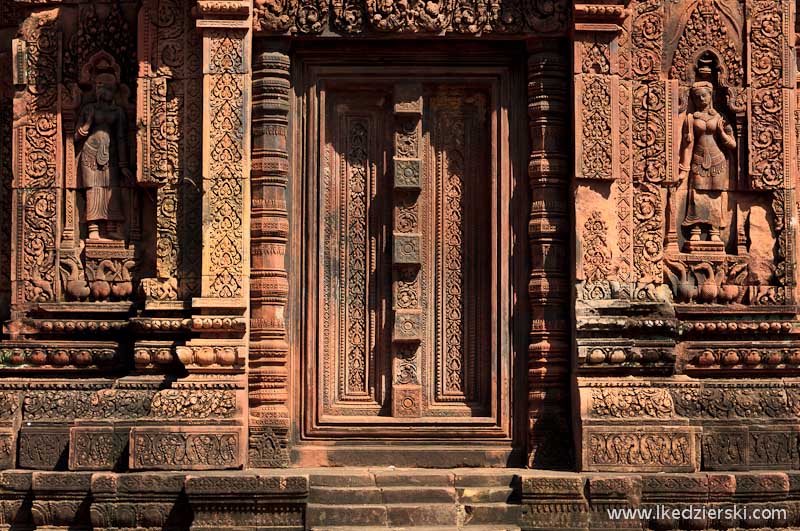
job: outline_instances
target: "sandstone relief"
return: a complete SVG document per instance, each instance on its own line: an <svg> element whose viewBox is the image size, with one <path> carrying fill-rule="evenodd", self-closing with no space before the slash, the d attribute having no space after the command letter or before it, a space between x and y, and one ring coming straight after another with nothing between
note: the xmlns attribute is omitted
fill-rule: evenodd
<svg viewBox="0 0 800 531"><path fill-rule="evenodd" d="M320 529L361 523L363 528L508 526L523 529L797 528L800 512L773 519L612 522L605 509L684 503L796 504L800 449L800 355L796 244L800 139L796 0L354 0L0 0L0 527L99 529Z"/></svg>

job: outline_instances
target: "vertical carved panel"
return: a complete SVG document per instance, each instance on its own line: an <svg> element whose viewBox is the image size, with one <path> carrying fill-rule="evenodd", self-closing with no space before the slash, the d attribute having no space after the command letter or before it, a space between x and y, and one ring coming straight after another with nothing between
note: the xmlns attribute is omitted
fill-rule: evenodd
<svg viewBox="0 0 800 531"><path fill-rule="evenodd" d="M322 390L324 410L328 412L351 407L374 408L377 404L375 372L382 363L376 358L387 345L377 324L383 320L380 301L387 296L389 273L385 259L385 250L379 236L388 224L390 213L383 202L377 202L378 188L385 187L383 164L386 134L385 108L381 107L382 93L353 93L344 90L326 92L325 134L322 147L322 200L325 213L321 257L325 274L322 287L323 364L326 370L331 372L331 379L327 379Z"/></svg>
<svg viewBox="0 0 800 531"><path fill-rule="evenodd" d="M664 17L664 9L662 0L640 0L632 7L634 19L631 34L631 41L632 55L631 70L635 77L641 80L659 80L662 69L662 52Z"/></svg>
<svg viewBox="0 0 800 531"><path fill-rule="evenodd" d="M395 211L393 223L393 249L399 249L408 244L417 243L420 247L414 252L393 252L394 265L392 302L394 311L392 399L392 415L396 417L420 417L422 413L422 375L419 369L429 348L424 339L426 294L423 290L428 272L425 267L420 267L423 260L425 243L422 234L427 217L419 213L430 190L423 181L426 167L421 155L423 99L421 83L397 84L394 88L394 110L395 114L393 196ZM400 323L417 324L407 329L399 328Z"/></svg>
<svg viewBox="0 0 800 531"><path fill-rule="evenodd" d="M288 346L284 313L288 295L288 278L285 258L289 229L286 196L289 174L287 140L290 82L290 58L277 44L258 54L254 65L253 138L251 237L251 300L249 393L251 409L250 467L284 466L288 464L287 446L289 425L288 398Z"/></svg>
<svg viewBox="0 0 800 531"><path fill-rule="evenodd" d="M609 180L617 178L619 173L619 157L618 153L619 133L617 122L612 116L612 109L617 107L616 46L613 34L608 35L598 32L592 33L580 33L579 42L575 42L576 76L575 85L576 111L575 115L576 131L580 135L576 144L576 178Z"/></svg>
<svg viewBox="0 0 800 531"><path fill-rule="evenodd" d="M190 14L191 2L184 0L149 0L141 10L139 54L141 63L138 86L138 180L142 185L159 187L156 193L156 278L143 280L144 293L149 299L160 300L186 299L199 294L202 228L200 194L201 174L202 88L202 48L199 34L193 27Z"/></svg>
<svg viewBox="0 0 800 531"><path fill-rule="evenodd" d="M748 47L748 80L752 89L749 113L751 186L755 189L777 189L786 186L785 179L791 171L786 156L786 146L791 145L787 134L790 105L790 91L794 75L789 38L794 29L791 25L791 1L748 0L746 7L751 26Z"/></svg>
<svg viewBox="0 0 800 531"><path fill-rule="evenodd" d="M343 176L346 213L343 235L345 244L344 252L348 260L348 266L341 279L344 285L343 293L345 303L343 329L345 335L344 348L344 368L345 396L356 396L366 394L369 365L368 354L371 349L368 331L372 327L368 297L368 283L374 266L368 252L368 203L374 193L374 188L368 175L370 162L368 151L369 138L377 135L373 123L358 117L346 121L344 133L345 137L345 172Z"/></svg>
<svg viewBox="0 0 800 531"><path fill-rule="evenodd" d="M208 71L206 78L208 145L204 147L204 160L207 166L204 172L204 209L207 221L204 233L204 265L202 291L204 297L219 299L242 299L244 292L245 243L243 229L244 202L246 198L246 182L244 178L246 147L245 127L247 66L243 48L246 32L242 30L210 29L205 32L204 41L207 48L206 62Z"/></svg>
<svg viewBox="0 0 800 531"><path fill-rule="evenodd" d="M14 291L13 300L15 309L22 310L33 304L54 301L57 296L56 244L58 223L60 213L58 179L60 172L59 159L53 156L60 148L59 97L61 34L57 26L59 9L35 13L23 23L21 39L16 40L14 49L15 79L27 88L18 94L15 104L24 114L14 123L14 206L13 241L17 243L12 281Z"/></svg>
<svg viewBox="0 0 800 531"><path fill-rule="evenodd" d="M0 322L6 321L9 317L11 298L11 245L12 195L13 173L12 169L13 107L12 64L10 51L0 53Z"/></svg>
<svg viewBox="0 0 800 531"><path fill-rule="evenodd" d="M569 417L565 406L569 392L567 384L570 348L568 338L570 327L567 309L570 298L570 278L568 264L568 250L570 219L568 212L569 170L569 93L566 89L569 77L569 62L563 51L563 42L536 42L529 48L528 69L528 110L530 127L531 151L528 169L532 195L529 232L532 267L529 284L531 315L530 345L528 355L528 401L529 465L533 467L567 466L569 459L564 456L571 444L564 419Z"/></svg>
<svg viewBox="0 0 800 531"><path fill-rule="evenodd" d="M478 369L489 364L486 353L490 351L488 319L481 318L485 309L491 307L490 292L491 265L485 259L491 254L488 236L481 228L490 226L491 190L488 185L487 150L487 96L481 91L452 88L431 97L431 117L434 127L431 142L436 150L437 205L437 240L434 252L437 257L436 275L437 289L437 329L440 335L436 356L438 401L470 401L478 398L486 375Z"/></svg>
<svg viewBox="0 0 800 531"><path fill-rule="evenodd" d="M662 204L660 184L665 178L667 169L665 112L666 106L666 94L664 82L634 82L633 91L633 142L635 150L633 171L634 193L634 231L633 240L634 266L638 275L638 281L643 284L660 283L662 278L663 242L663 217L664 209Z"/></svg>

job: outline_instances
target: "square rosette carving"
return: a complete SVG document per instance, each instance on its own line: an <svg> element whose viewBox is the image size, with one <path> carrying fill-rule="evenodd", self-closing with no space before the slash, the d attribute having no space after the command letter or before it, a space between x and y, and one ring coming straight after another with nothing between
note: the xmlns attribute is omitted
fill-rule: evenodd
<svg viewBox="0 0 800 531"><path fill-rule="evenodd" d="M423 331L422 313L418 311L407 311L397 310L395 314L393 333L392 339L396 342L417 342L421 340Z"/></svg>
<svg viewBox="0 0 800 531"><path fill-rule="evenodd" d="M397 265L416 266L420 265L421 257L420 249L421 247L421 234L401 234L395 233L393 237L393 263Z"/></svg>
<svg viewBox="0 0 800 531"><path fill-rule="evenodd" d="M394 189L402 191L418 191L422 189L421 172L421 161L418 159L394 159Z"/></svg>
<svg viewBox="0 0 800 531"><path fill-rule="evenodd" d="M392 413L394 417L411 418L416 418L421 416L421 408L422 394L420 385L394 385L392 389Z"/></svg>

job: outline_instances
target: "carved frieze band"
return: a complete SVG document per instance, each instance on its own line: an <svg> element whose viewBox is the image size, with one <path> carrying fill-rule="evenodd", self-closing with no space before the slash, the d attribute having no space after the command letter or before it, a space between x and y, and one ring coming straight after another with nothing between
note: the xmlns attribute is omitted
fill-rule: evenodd
<svg viewBox="0 0 800 531"><path fill-rule="evenodd" d="M328 30L344 34L357 34L374 32L482 35L495 33L500 34L541 33L550 34L563 34L567 29L569 13L569 3L565 0L462 0L452 1L440 0L425 2L421 0L413 0L406 5L376 0L284 0L280 2L269 2L265 0L255 0L253 26L256 32L283 34L318 34Z"/></svg>

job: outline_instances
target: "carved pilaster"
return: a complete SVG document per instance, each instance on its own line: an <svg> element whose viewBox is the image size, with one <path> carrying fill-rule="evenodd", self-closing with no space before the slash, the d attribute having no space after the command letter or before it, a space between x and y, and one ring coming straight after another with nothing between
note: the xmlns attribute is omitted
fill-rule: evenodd
<svg viewBox="0 0 800 531"><path fill-rule="evenodd" d="M532 42L529 46L528 69L528 109L530 124L531 150L528 170L532 194L532 203L529 224L529 235L532 266L528 290L531 303L531 325L528 355L528 396L529 466L536 467L569 466L566 456L570 447L568 432L568 388L570 315L569 231L570 219L567 209L570 203L567 198L570 180L569 117L569 60L565 53L566 43L554 40Z"/></svg>
<svg viewBox="0 0 800 531"><path fill-rule="evenodd" d="M0 54L0 324L9 318L11 295L11 279L10 275L11 257L11 231L12 209L12 159L13 87L11 83L12 65L10 50L2 50Z"/></svg>
<svg viewBox="0 0 800 531"><path fill-rule="evenodd" d="M247 272L249 266L249 230L250 124L250 38L249 2L225 2L203 2L197 11L202 17L196 24L202 32L203 66L203 90L202 201L203 239L201 296L192 300L192 309L200 314L194 323L211 322L209 327L194 325L193 330L195 336L178 354L189 371L238 373L244 370L245 360L246 332L238 327L221 327L214 324L229 319L236 320L245 313L249 292ZM231 353L221 356L217 352Z"/></svg>
<svg viewBox="0 0 800 531"><path fill-rule="evenodd" d="M11 277L13 293L12 298L12 319L15 312L23 312L37 304L54 302L57 298L58 282L56 258L56 246L59 236L60 204L59 177L62 171L60 158L53 155L61 149L60 96L58 88L61 78L59 63L61 52L61 33L58 27L59 8L35 13L24 22L20 37L13 42L14 84L22 87L14 101L20 115L15 118L13 136L14 167L12 251L14 258Z"/></svg>
<svg viewBox="0 0 800 531"><path fill-rule="evenodd" d="M286 195L290 169L287 148L287 138L290 84L290 62L286 44L269 42L257 53L254 63L253 106L253 158L251 174L252 200L251 209L251 305L249 367L250 430L249 465L253 467L274 467L288 465L287 445L289 425L288 396L288 344L286 336L285 309L288 298L288 278L285 260L289 229Z"/></svg>

